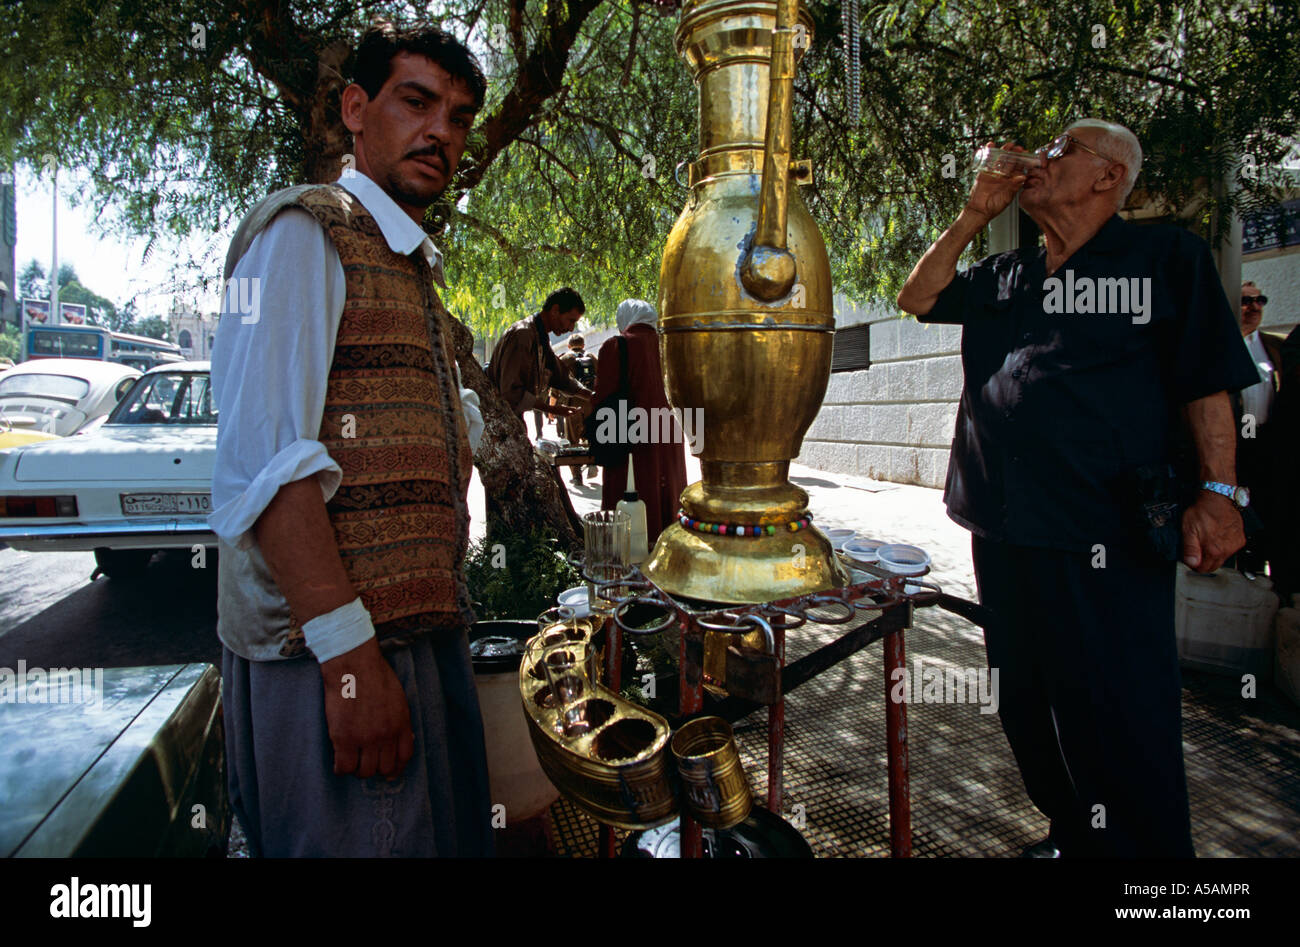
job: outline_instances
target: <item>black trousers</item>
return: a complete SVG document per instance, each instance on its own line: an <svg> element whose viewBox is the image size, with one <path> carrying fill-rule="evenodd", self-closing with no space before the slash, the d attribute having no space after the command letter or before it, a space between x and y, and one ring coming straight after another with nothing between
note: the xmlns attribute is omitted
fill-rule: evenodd
<svg viewBox="0 0 1300 947"><path fill-rule="evenodd" d="M1181 687L1174 628L1175 566L1117 546L1105 548L1105 567L1093 568L1094 555L1009 545L972 537L972 551L981 602L997 616L984 635L990 668L999 668L999 714L1031 801L1050 819L1053 838L1065 857L1193 857L1181 737Z"/></svg>

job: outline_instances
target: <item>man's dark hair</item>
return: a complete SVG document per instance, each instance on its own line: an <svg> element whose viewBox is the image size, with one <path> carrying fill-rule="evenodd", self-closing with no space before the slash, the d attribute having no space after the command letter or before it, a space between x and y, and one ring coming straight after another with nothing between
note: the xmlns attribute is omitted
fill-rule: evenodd
<svg viewBox="0 0 1300 947"><path fill-rule="evenodd" d="M562 313L575 309L585 314L585 305L581 297L576 290L565 286L547 296L542 308L544 312L553 304L558 305L558 311Z"/></svg>
<svg viewBox="0 0 1300 947"><path fill-rule="evenodd" d="M464 81L472 93L476 111L482 107L486 91L486 79L474 55L453 36L438 28L429 26L400 27L388 21L376 21L367 29L356 50L353 81L360 85L371 99L376 98L391 75L393 58L399 53L406 52L426 57L443 68L453 77Z"/></svg>

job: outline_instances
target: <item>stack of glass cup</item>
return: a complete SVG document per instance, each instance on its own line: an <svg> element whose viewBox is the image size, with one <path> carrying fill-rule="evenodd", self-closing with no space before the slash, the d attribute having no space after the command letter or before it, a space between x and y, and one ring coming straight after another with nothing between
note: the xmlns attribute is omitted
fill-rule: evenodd
<svg viewBox="0 0 1300 947"><path fill-rule="evenodd" d="M592 729L592 722L588 719L586 710L593 691L588 661L589 646L581 642L569 642L545 648L542 657L543 668L548 682L551 700L557 708L557 726L561 735L568 739L575 739L584 735Z"/></svg>
<svg viewBox="0 0 1300 947"><path fill-rule="evenodd" d="M587 585L589 602L594 614L605 615L615 607L610 600L618 597L618 588L614 587L604 590L604 597L598 595L597 583L626 578L630 571L631 518L624 511L598 511L583 515L584 541L584 559L583 576Z"/></svg>
<svg viewBox="0 0 1300 947"><path fill-rule="evenodd" d="M588 716L594 685L600 678L595 646L589 634L600 625L600 619L615 608L613 600L624 594L617 585L600 589L598 584L627 578L631 571L630 555L631 521L628 513L620 511L598 511L583 516L584 538L583 578L586 583L592 618L578 620L574 609L564 606L550 608L537 618L542 650L541 663L549 688L547 705L557 709L557 729L565 739L578 739L597 726Z"/></svg>

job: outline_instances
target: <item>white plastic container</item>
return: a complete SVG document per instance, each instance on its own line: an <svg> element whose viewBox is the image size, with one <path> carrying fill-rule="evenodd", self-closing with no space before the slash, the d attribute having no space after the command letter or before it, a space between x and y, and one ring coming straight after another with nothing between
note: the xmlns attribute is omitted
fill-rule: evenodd
<svg viewBox="0 0 1300 947"><path fill-rule="evenodd" d="M1250 673L1268 679L1272 676L1274 653L1273 623L1279 604L1270 579L1261 576L1251 580L1235 569L1222 569L1212 574L1200 574L1179 563L1176 590L1175 622L1179 657L1183 667L1235 676Z"/></svg>
<svg viewBox="0 0 1300 947"><path fill-rule="evenodd" d="M572 608L576 617L582 618L590 615L590 604L586 585L567 589L560 593L557 598L559 606Z"/></svg>
<svg viewBox="0 0 1300 947"><path fill-rule="evenodd" d="M845 543L854 537L856 533L853 529L845 528L832 527L824 530L824 534L830 542L833 549L837 551L843 549Z"/></svg>
<svg viewBox="0 0 1300 947"><path fill-rule="evenodd" d="M854 537L843 544L842 551L853 561L860 564L871 564L878 561L878 548L884 544L880 541L863 537Z"/></svg>
<svg viewBox="0 0 1300 947"><path fill-rule="evenodd" d="M878 547L877 554L879 565L888 571L907 576L923 574L931 563L931 557L919 547L903 544L888 544Z"/></svg>
<svg viewBox="0 0 1300 947"><path fill-rule="evenodd" d="M1283 608L1277 612L1275 627L1276 631L1275 670L1274 680L1278 688L1293 702L1300 706L1300 608Z"/></svg>
<svg viewBox="0 0 1300 947"><path fill-rule="evenodd" d="M649 556L647 520L645 504L637 496L632 462L629 456L626 491L623 498L617 502L615 510L628 513L630 520L631 537L629 551L631 564L642 564Z"/></svg>

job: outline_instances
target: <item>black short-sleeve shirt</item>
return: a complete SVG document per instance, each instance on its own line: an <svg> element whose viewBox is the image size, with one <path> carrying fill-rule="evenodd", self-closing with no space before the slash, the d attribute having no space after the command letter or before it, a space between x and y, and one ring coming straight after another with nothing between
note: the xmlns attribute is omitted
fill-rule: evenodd
<svg viewBox="0 0 1300 947"><path fill-rule="evenodd" d="M963 388L945 492L950 517L982 537L1017 544L1078 551L1134 537L1135 504L1131 476L1139 467L1173 461L1174 427L1183 404L1221 391L1234 391L1256 382L1259 376L1247 353L1206 243L1192 233L1173 226L1135 226L1115 216L1048 279L1043 248L992 255L957 275L922 321L962 325Z"/></svg>

